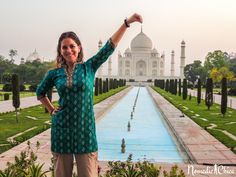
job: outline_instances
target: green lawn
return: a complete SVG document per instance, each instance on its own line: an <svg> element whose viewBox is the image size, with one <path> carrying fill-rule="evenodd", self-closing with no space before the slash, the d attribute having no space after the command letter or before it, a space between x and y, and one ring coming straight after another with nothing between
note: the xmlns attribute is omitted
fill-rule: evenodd
<svg viewBox="0 0 236 177"><path fill-rule="evenodd" d="M208 111L206 106L205 105L205 101L203 100L202 99L200 105L197 105L197 102L196 97L192 97L192 99L183 100L182 97L181 97L177 95L173 95L159 88L155 87L154 89L164 97L171 103L176 107L182 111L189 117L199 125L204 128L207 128L212 123L217 125L217 129L225 130L232 134L236 137L236 124L226 124L232 122L236 122L236 110L235 110L228 108L226 114L223 118L220 112L220 105L216 104L214 104ZM236 141L235 141L221 132L213 129L208 129L206 130L228 147L232 148L236 147ZM205 121L199 118L203 118L208 120L209 121ZM236 153L236 150L234 150L234 153ZM196 114L198 115L200 116L196 116Z"/></svg>
<svg viewBox="0 0 236 177"><path fill-rule="evenodd" d="M15 113L13 112L8 113L0 114L0 131L1 129L0 136L0 153L4 152L12 147L17 144L10 144L7 140L7 138L15 135L26 130L31 128L35 126L37 126L37 128L33 130L23 134L14 139L18 142L18 143L28 139L49 128L51 126L44 122L49 121L50 121L50 116L49 114L44 112L45 108L41 105L37 106L23 109L20 112L19 119L19 123L16 123ZM119 87L121 88L114 89L109 91L109 92L102 94L98 96L94 96L94 104L96 104L128 87ZM29 116L37 118L37 121L26 117ZM5 146L1 146L1 144L9 144ZM57 105L57 102L53 102L54 105Z"/></svg>

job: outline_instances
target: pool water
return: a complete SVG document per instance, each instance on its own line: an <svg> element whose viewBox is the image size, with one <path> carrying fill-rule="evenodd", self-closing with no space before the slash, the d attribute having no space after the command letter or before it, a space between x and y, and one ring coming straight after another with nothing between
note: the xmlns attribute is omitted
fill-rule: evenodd
<svg viewBox="0 0 236 177"><path fill-rule="evenodd" d="M98 148L99 160L103 161L118 160L124 161L128 159L129 154L132 154L132 160L135 161L144 160L148 160L152 162L183 162L183 159L177 149L172 137L168 131L165 123L163 118L145 87L133 87L130 92L113 107L96 125L97 130ZM126 151L125 153L121 153L121 143L123 138L125 139ZM133 119L131 119L131 112L133 111L133 107L135 103L135 99L137 99L135 110L133 114ZM131 127L129 132L128 129L128 122L130 122Z"/></svg>

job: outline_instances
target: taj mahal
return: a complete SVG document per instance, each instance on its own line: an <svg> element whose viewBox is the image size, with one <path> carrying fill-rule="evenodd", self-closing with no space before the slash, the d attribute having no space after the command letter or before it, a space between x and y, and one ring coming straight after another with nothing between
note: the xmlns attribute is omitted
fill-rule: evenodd
<svg viewBox="0 0 236 177"><path fill-rule="evenodd" d="M164 76L165 70L165 55L158 52L156 48L153 48L153 44L151 39L145 34L141 27L141 32L134 37L131 41L130 46L125 51L123 55L119 52L118 55L118 73L116 78L122 78L127 80L144 81L157 79L180 78L184 78L185 54L185 43L183 40L181 43L180 70L180 74L175 74L175 60L174 55L175 57L174 51L171 52L171 67L170 76ZM110 75L112 70L111 63L112 61L110 57L108 60L108 75L104 75L103 72L104 66L100 67L97 74L97 77L115 77ZM99 41L98 46L99 50L102 46L102 43L103 42Z"/></svg>
<svg viewBox="0 0 236 177"><path fill-rule="evenodd" d="M160 54L158 50L154 46L153 48L153 43L151 39L145 34L141 27L141 31L131 40L130 46L123 52L125 53L118 52L118 66L117 71L118 71L117 75L112 75L112 58L110 57L107 63L103 64L98 70L95 77L104 78L109 78L126 79L126 81L148 81L156 79L175 79L184 78L185 56L185 42L182 40L181 45L180 51L181 49L180 62L180 73L175 73L175 53L172 49L171 54L170 66L171 66L169 77L165 75L165 54ZM32 61L36 60L40 62L44 62L42 58L35 49L35 51L31 53L26 59L26 61ZM100 50L103 45L101 39L98 43L98 50ZM21 59L21 64L25 64L24 58ZM108 70L107 74L105 74L104 70ZM107 68L104 67L107 66Z"/></svg>

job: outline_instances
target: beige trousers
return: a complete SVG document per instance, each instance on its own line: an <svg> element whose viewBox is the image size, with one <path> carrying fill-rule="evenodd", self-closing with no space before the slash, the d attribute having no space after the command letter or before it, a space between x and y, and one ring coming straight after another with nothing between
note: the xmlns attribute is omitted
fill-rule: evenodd
<svg viewBox="0 0 236 177"><path fill-rule="evenodd" d="M97 152L91 152L93 153L77 154L67 154L51 153L53 154L54 172L54 176L57 177L72 177L73 165L74 157L76 161L77 171L78 177L98 177L98 165Z"/></svg>

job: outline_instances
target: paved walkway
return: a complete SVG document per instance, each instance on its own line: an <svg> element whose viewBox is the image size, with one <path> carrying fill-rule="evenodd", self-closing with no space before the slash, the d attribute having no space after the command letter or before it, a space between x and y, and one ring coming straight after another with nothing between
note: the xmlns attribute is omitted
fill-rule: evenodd
<svg viewBox="0 0 236 177"><path fill-rule="evenodd" d="M41 104L40 101L38 101L36 96L31 96L33 97L29 97L21 98L20 101L20 107L21 109L33 106L39 105ZM12 104L12 100L7 100L9 101L0 101L0 113L14 111L15 109ZM54 93L52 97L52 101L55 101L59 99L58 94L56 93Z"/></svg>
<svg viewBox="0 0 236 177"><path fill-rule="evenodd" d="M231 108L236 109L236 98L228 96L228 99L227 106ZM221 95L215 94L213 94L213 102L219 104L221 104ZM191 93L191 95L196 97L197 95L197 91L195 90L188 89L188 94ZM202 94L201 98L204 99L205 99L205 92L200 93Z"/></svg>

